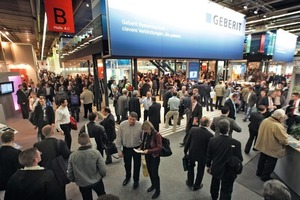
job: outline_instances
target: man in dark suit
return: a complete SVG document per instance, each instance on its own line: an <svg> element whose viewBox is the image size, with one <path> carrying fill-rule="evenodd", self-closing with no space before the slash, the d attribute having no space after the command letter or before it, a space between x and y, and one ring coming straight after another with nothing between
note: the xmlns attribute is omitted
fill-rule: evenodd
<svg viewBox="0 0 300 200"><path fill-rule="evenodd" d="M257 96L254 91L253 87L250 86L248 87L248 91L247 95L248 93L246 100L246 108L245 119L244 117L243 121L246 122L248 118L249 119L251 115L252 109L256 103L257 99Z"/></svg>
<svg viewBox="0 0 300 200"><path fill-rule="evenodd" d="M104 150L106 146L105 145L107 141L107 137L106 132L103 126L99 124L96 124L96 120L98 119L97 114L93 112L92 111L89 115L89 123L85 124L80 130L79 134L83 133L84 132L89 135L90 138L95 138L95 141L97 145L97 149L101 154L103 157L103 150Z"/></svg>
<svg viewBox="0 0 300 200"><path fill-rule="evenodd" d="M58 180L61 180L59 176L55 174L55 169L51 161L60 156L61 156L65 159L68 160L69 157L71 153L65 141L56 139L54 135L55 134L53 126L49 125L47 125L43 127L42 132L45 138L44 140L36 143L33 145L42 153L41 158L41 160L39 164L41 167L44 167L53 171L55 176L58 181L58 183L62 183ZM64 196L64 200L66 199L65 190L65 186L64 184L60 184L61 192Z"/></svg>
<svg viewBox="0 0 300 200"><path fill-rule="evenodd" d="M129 100L129 112L136 112L138 115L138 120L137 118L138 122L141 116L141 109L140 102L138 96L138 92L139 91L135 90L132 92L132 96Z"/></svg>
<svg viewBox="0 0 300 200"><path fill-rule="evenodd" d="M17 102L20 106L20 107L22 114L23 119L28 119L29 115L29 105L27 96L23 90L23 87L21 83L19 86L18 84L18 89L16 93L17 97Z"/></svg>
<svg viewBox="0 0 300 200"><path fill-rule="evenodd" d="M44 139L45 139L45 137L42 133L42 128L47 125L53 125L54 127L55 120L55 116L54 111L52 107L48 105L46 105L46 99L44 96L40 96L39 99L39 101L36 107L35 106L34 114L35 112L34 120L35 130L37 127L38 131L37 140L40 141Z"/></svg>
<svg viewBox="0 0 300 200"><path fill-rule="evenodd" d="M221 183L221 190L220 199L231 199L231 195L233 188L234 181L238 175L233 174L227 163L227 162L233 154L235 156L241 161L243 161L241 150L241 143L238 141L227 136L230 126L229 121L225 119L221 119L218 124L221 135L213 138L212 137L208 145L207 156L207 161L206 165L208 169L206 171L212 175L211 187L210 189L212 200L217 200L219 195L220 181Z"/></svg>
<svg viewBox="0 0 300 200"><path fill-rule="evenodd" d="M223 106L221 109L221 116L218 117L214 117L210 127L215 133L215 136L219 136L220 134L219 128L218 126L218 122L223 119L227 119L229 121L230 125L230 129L228 133L229 137L232 138L232 135L233 131L240 132L242 131L241 127L231 118L228 117L229 111L229 110L228 106Z"/></svg>
<svg viewBox="0 0 300 200"><path fill-rule="evenodd" d="M275 93L273 91L269 91L267 96L261 98L259 101L257 106L262 105L266 106L267 107L267 111L265 116L267 117L271 116L272 113L276 107L274 103L273 104L273 100Z"/></svg>
<svg viewBox="0 0 300 200"><path fill-rule="evenodd" d="M291 129L295 122L296 125L300 124L300 119L299 104L300 100L299 97L299 93L295 92L296 93L292 93L291 98L290 102L289 100L289 105L286 110L286 113L288 117L287 121L288 131L286 132L290 133Z"/></svg>
<svg viewBox="0 0 300 200"><path fill-rule="evenodd" d="M22 170L19 170L9 179L4 199L10 200L11 199L25 199L38 200L42 199L55 200L59 200L63 199L60 190L59 185L52 171L39 166L38 164L41 160L41 153L35 148L27 149L20 153L19 158L19 163L26 167Z"/></svg>
<svg viewBox="0 0 300 200"><path fill-rule="evenodd" d="M104 128L107 135L107 143L113 143L113 142L116 138L115 121L114 117L111 113L111 111L109 107L103 107L101 113L102 111L103 117L104 115L104 120L100 123ZM112 163L112 159L111 155L107 149L106 150L106 162L104 163L108 164Z"/></svg>
<svg viewBox="0 0 300 200"><path fill-rule="evenodd" d="M184 148L184 154L188 156L189 162L186 185L190 187L193 187L193 190L197 190L202 188L203 186L202 181L204 173L206 161L207 150L208 144L213 135L207 128L209 127L210 123L210 121L208 117L202 117L200 121L200 123L201 127L192 127L190 131L189 135ZM194 183L194 172L195 162L197 162L198 163L196 179Z"/></svg>
<svg viewBox="0 0 300 200"><path fill-rule="evenodd" d="M170 109L169 109L168 105L168 101L173 95L174 91L174 87L172 86L168 87L168 90L164 93L163 98L164 115L164 121L165 123L166 115ZM171 123L171 119L170 117L169 124L169 125L173 125Z"/></svg>
<svg viewBox="0 0 300 200"><path fill-rule="evenodd" d="M184 146L186 142L187 138L189 134L190 129L194 126L199 126L200 119L202 118L202 106L197 101L197 96L195 95L194 94L191 98L192 106L191 111L190 118L186 126L186 134L183 140L183 143L180 143L181 146Z"/></svg>
<svg viewBox="0 0 300 200"><path fill-rule="evenodd" d="M259 106L258 107L258 112L253 112L249 118L250 122L248 126L249 128L249 138L245 146L245 150L244 150L247 155L249 153L254 139L254 146L255 146L258 133L258 131L260 124L265 118L265 116L263 115L266 111L266 106L262 105L261 105ZM253 150L255 150L254 147Z"/></svg>
<svg viewBox="0 0 300 200"><path fill-rule="evenodd" d="M229 98L225 101L224 106L228 106L229 110L229 112L228 117L234 119L235 121L236 117L236 110L237 112L236 102L239 95L237 93L233 93L235 94L232 94L231 98Z"/></svg>
<svg viewBox="0 0 300 200"><path fill-rule="evenodd" d="M161 122L160 112L161 108L161 104L156 102L156 97L152 97L152 104L149 108L149 120L153 125L156 131L159 132L159 125Z"/></svg>

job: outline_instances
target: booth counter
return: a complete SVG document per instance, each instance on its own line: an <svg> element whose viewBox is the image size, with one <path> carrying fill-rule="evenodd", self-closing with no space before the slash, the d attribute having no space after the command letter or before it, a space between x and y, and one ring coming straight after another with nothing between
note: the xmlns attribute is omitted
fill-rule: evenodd
<svg viewBox="0 0 300 200"><path fill-rule="evenodd" d="M289 143L289 144L286 149L286 155L278 160L274 171L277 176L290 188L299 196L300 196L300 148L300 142L291 136L288 137Z"/></svg>

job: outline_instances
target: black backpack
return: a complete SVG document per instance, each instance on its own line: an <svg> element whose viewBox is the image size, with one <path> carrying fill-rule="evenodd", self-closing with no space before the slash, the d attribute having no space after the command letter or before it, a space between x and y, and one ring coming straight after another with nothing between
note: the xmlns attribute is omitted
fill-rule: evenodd
<svg viewBox="0 0 300 200"><path fill-rule="evenodd" d="M73 106L78 106L79 104L79 99L78 95L74 94L71 94L70 97L70 105Z"/></svg>

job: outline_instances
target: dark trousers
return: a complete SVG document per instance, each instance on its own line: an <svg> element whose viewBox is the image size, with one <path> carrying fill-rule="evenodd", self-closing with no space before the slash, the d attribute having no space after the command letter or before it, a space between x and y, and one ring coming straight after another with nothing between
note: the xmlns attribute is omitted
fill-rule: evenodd
<svg viewBox="0 0 300 200"><path fill-rule="evenodd" d="M186 127L186 135L184 136L183 143L185 144L187 139L189 135L189 132L193 125L192 122L193 124L193 118L190 118L190 119L187 124Z"/></svg>
<svg viewBox="0 0 300 200"><path fill-rule="evenodd" d="M29 112L28 103L24 103L26 104L20 104L20 108L22 113L22 118L24 119L28 119L29 117Z"/></svg>
<svg viewBox="0 0 300 200"><path fill-rule="evenodd" d="M71 109L71 116L75 118L78 123L79 121L79 113L80 109L79 106L72 106L70 107Z"/></svg>
<svg viewBox="0 0 300 200"><path fill-rule="evenodd" d="M277 158L272 157L265 154L261 152L257 168L257 175L260 175L261 177L261 179L269 179L271 174L274 170L276 166L277 160Z"/></svg>
<svg viewBox="0 0 300 200"><path fill-rule="evenodd" d="M158 171L160 162L160 158L159 156L154 158L151 154L146 154L145 156L147 167L151 182L152 186L153 187L157 190L155 191L160 191L160 178L158 174Z"/></svg>
<svg viewBox="0 0 300 200"><path fill-rule="evenodd" d="M97 194L99 196L106 194L104 187L104 185L102 179L100 181L92 185L85 187L79 187L79 189L82 195L83 199L84 200L93 200L92 191L93 189Z"/></svg>
<svg viewBox="0 0 300 200"><path fill-rule="evenodd" d="M219 191L220 185L221 183L220 199L218 200L231 200L231 193L232 195L234 181L236 177L231 174L232 173L226 173L225 171L223 179L221 180L213 176L212 177L210 192L211 194L212 200L217 200L219 195Z"/></svg>
<svg viewBox="0 0 300 200"><path fill-rule="evenodd" d="M222 104L223 96L217 96L216 99L215 109L219 109L220 110L222 106Z"/></svg>
<svg viewBox="0 0 300 200"><path fill-rule="evenodd" d="M209 108L210 106L210 110L213 111L213 99L209 97L211 96L205 96L204 98L207 111L209 111Z"/></svg>
<svg viewBox="0 0 300 200"><path fill-rule="evenodd" d="M248 153L249 153L250 150L252 146L252 143L255 147L255 145L257 138L258 131L259 130L255 131L249 129L249 137L245 147L245 152ZM254 145L253 142L253 140L254 141Z"/></svg>
<svg viewBox="0 0 300 200"><path fill-rule="evenodd" d="M144 110L144 121L146 121L149 116L148 117L149 113L148 115L149 111L150 110Z"/></svg>
<svg viewBox="0 0 300 200"><path fill-rule="evenodd" d="M199 187L201 185L203 178L205 167L205 161L197 161L197 173L196 178L194 183L194 176L195 178L194 172L194 168L196 165L196 161L194 160L189 160L189 164L188 168L187 177L188 182L190 185L194 185L195 187Z"/></svg>
<svg viewBox="0 0 300 200"><path fill-rule="evenodd" d="M129 148L123 147L124 160L124 164L126 173L126 179L130 179L131 178L131 174L132 158L133 158L134 163L133 176L134 182L138 182L139 180L140 171L141 163L141 154L137 153L132 149L134 148Z"/></svg>
<svg viewBox="0 0 300 200"><path fill-rule="evenodd" d="M72 138L71 135L71 127L70 123L68 124L60 124L60 126L64 133L65 139L66 142L69 149L71 149Z"/></svg>
<svg viewBox="0 0 300 200"><path fill-rule="evenodd" d="M114 106L115 110L115 114L117 118L116 122L118 122L119 124L120 120L120 116L118 112L118 108L117 104Z"/></svg>
<svg viewBox="0 0 300 200"><path fill-rule="evenodd" d="M88 103L90 104L83 104L84 106L84 117L87 118L87 114L88 112L91 113L92 111L92 103Z"/></svg>

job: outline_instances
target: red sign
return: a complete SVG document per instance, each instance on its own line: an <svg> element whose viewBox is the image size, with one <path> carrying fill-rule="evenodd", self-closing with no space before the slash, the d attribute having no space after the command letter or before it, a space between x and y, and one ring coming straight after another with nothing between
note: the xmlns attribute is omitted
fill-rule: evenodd
<svg viewBox="0 0 300 200"><path fill-rule="evenodd" d="M257 52L261 53L264 53L265 39L265 35L262 35L261 37L259 51Z"/></svg>
<svg viewBox="0 0 300 200"><path fill-rule="evenodd" d="M73 9L72 4L72 0L46 0L44 1L45 5L45 9L47 14L48 24L48 30L50 31L61 32L74 33L75 31L74 26Z"/></svg>

